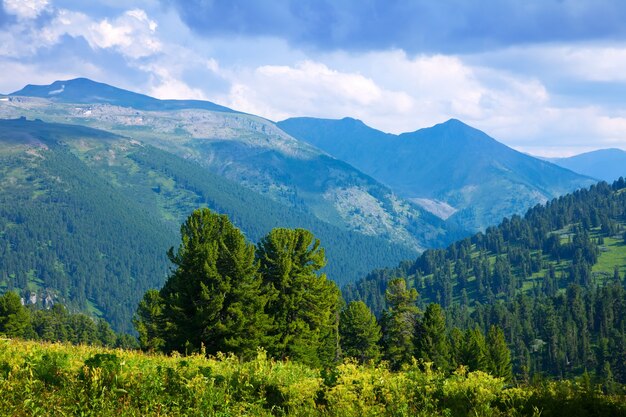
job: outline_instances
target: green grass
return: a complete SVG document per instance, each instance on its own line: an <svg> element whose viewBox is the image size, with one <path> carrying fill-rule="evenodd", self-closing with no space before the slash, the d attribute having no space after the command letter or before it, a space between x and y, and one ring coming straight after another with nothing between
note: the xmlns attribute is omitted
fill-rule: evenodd
<svg viewBox="0 0 626 417"><path fill-rule="evenodd" d="M597 262L592 269L593 272L603 272L608 273L612 278L614 271L614 267L618 265L622 278L626 272L626 245L624 242L623 238L608 237L604 239L605 244L601 246L600 255Z"/></svg>

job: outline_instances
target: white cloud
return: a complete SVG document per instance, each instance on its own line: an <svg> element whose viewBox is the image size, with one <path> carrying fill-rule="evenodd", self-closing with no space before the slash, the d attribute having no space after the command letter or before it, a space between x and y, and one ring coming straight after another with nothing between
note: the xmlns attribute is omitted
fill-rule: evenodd
<svg viewBox="0 0 626 417"><path fill-rule="evenodd" d="M129 10L113 19L104 19L96 20L85 14L65 9L54 10L54 17L42 27L38 27L34 22L26 21L21 21L9 26L6 30L0 31L0 56L20 58L35 56L42 48L51 47L62 42L64 35L76 38L84 38L92 49L113 49L125 57L132 59L141 59L159 54L163 50L163 45L157 34L157 22L149 18L145 11L138 9Z"/></svg>
<svg viewBox="0 0 626 417"><path fill-rule="evenodd" d="M321 117L360 116L365 115L368 109L375 108L384 113L391 112L402 112L412 106L411 99L406 93L382 88L371 79L360 74L337 71L319 62L304 61L291 66L264 65L253 69L222 71L222 75L232 81L232 87L228 96L224 98L228 105L240 110L257 114L275 120L293 116L308 115Z"/></svg>
<svg viewBox="0 0 626 417"><path fill-rule="evenodd" d="M157 23L149 18L144 10L136 9L127 11L113 20L105 19L96 21L84 14L63 9L58 11L56 18L45 28L39 33L43 44L56 44L62 36L66 34L75 37L83 37L93 49L99 49L114 48L126 57L133 58L142 58L161 52L162 44L155 35Z"/></svg>
<svg viewBox="0 0 626 417"><path fill-rule="evenodd" d="M43 10L45 10L49 3L49 0L3 0L3 9L8 13L16 16L21 19L33 19L40 15Z"/></svg>
<svg viewBox="0 0 626 417"><path fill-rule="evenodd" d="M162 99L188 99L207 100L206 96L201 89L193 88L188 85L178 77L174 75L171 71L163 67L153 66L151 72L151 81L148 94L154 97Z"/></svg>

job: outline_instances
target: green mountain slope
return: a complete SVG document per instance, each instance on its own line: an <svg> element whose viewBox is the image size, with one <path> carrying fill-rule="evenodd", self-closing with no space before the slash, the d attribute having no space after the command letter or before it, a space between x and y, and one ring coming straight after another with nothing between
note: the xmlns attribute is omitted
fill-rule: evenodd
<svg viewBox="0 0 626 417"><path fill-rule="evenodd" d="M626 151L619 149L612 148L610 149L602 149L565 158L553 158L548 159L555 164L581 174L606 181L613 181L622 176L626 175Z"/></svg>
<svg viewBox="0 0 626 417"><path fill-rule="evenodd" d="M79 102L68 104L48 99L19 96L11 96L9 101L0 103L0 118L24 116L48 121L86 125L137 139L199 164L212 172L264 195L287 206L310 213L322 221L343 229L401 244L414 251L447 243L463 232L446 226L443 221L414 203L399 197L387 187L348 164L332 157L310 145L295 139L264 118L238 113L192 109L161 111L149 111L128 107L135 105L132 99L118 101L116 105L98 103L80 104L92 99L91 88L80 89L78 84L77 91L65 99ZM29 88L17 93L45 96L53 86L45 86L34 92ZM63 92L70 89L67 84Z"/></svg>
<svg viewBox="0 0 626 417"><path fill-rule="evenodd" d="M626 367L623 360L626 349L626 181L621 179L610 186L604 182L559 198L529 210L524 217L514 216L497 226L450 245L447 249L425 251L416 261L405 262L395 269L377 270L358 282L346 286L343 291L347 301L356 299L365 300L378 315L386 308L385 293L387 282L396 276L404 277L420 294L422 306L430 302L438 302L447 309L447 320L451 326L488 329L490 325L497 325L504 329L508 344L513 352L517 371L523 373L551 374L557 376L580 373L587 369L593 369L605 379L612 368L615 378L626 382Z"/></svg>
<svg viewBox="0 0 626 417"><path fill-rule="evenodd" d="M74 308L103 314L117 329L129 330L131 316L141 295L149 288L161 286L167 274L166 250L177 242L177 228L193 209L204 206L225 214L254 242L275 227L302 227L313 231L326 249L328 264L325 270L330 278L341 284L352 280L372 269L395 263L414 254L410 249L381 239L345 230L321 221L309 213L288 207L210 172L196 163L134 140L90 128L17 119L0 121L0 197L2 201L2 235L6 244L0 248L0 280L2 288L19 288L27 298L31 292L42 302L48 295L52 301L62 301Z"/></svg>
<svg viewBox="0 0 626 417"><path fill-rule="evenodd" d="M148 288L158 285L166 278L168 264L163 252L175 242L175 233L122 192L109 184L75 156L58 139L87 137L104 142L116 140L115 136L81 127L75 128L46 126L42 123L14 120L0 122L0 236L0 289L21 289L24 296L32 302L45 303L60 301L75 309L101 314L117 329L127 331L131 329L130 320L140 294Z"/></svg>
<svg viewBox="0 0 626 417"><path fill-rule="evenodd" d="M528 208L580 187L591 185L592 180L567 170L518 152L496 141L484 133L457 120L452 120L432 127L398 135L387 134L373 129L355 119L329 120L306 118L295 118L279 122L278 126L295 137L306 141L355 166L388 186L401 196L419 203L464 228L479 230L500 221L503 217L522 213Z"/></svg>

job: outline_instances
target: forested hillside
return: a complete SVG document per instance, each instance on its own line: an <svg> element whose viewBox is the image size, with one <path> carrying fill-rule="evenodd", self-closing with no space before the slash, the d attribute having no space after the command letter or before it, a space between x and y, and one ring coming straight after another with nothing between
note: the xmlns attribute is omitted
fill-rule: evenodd
<svg viewBox="0 0 626 417"><path fill-rule="evenodd" d="M67 147L57 142L53 135L45 136L16 135L4 121L1 132L0 233L3 242L0 248L0 286L2 290L20 289L27 301L48 306L55 302L63 302L70 308L104 316L116 329L130 330L130 319L140 293L162 281L167 273L168 263L163 254L176 238L173 231L122 192L109 184L71 153ZM72 132L78 135L98 134L101 140L110 140L112 136L82 128ZM32 145L24 147L24 141Z"/></svg>
<svg viewBox="0 0 626 417"><path fill-rule="evenodd" d="M384 240L344 230L321 221L312 215L286 206L209 172L195 163L137 141L90 128L17 119L0 121L0 231L3 243L0 248L0 291L19 289L26 300L42 306L61 301L70 308L105 317L116 330L130 331L132 314L141 295L149 288L161 286L168 273L167 249L175 242L179 225L193 209L204 206L229 215L250 241L255 242L275 226L308 228L324 240L329 261L325 270L331 279L343 284L374 268L396 263L400 259L411 256L414 252L403 246L391 244Z"/></svg>
<svg viewBox="0 0 626 417"><path fill-rule="evenodd" d="M484 330L495 324L501 327L512 350L514 367L518 374L528 376L546 374L560 376L593 371L607 380L626 381L626 321L626 292L624 288L626 281L626 182L622 178L611 185L601 183L559 198L529 210L524 217L516 216L471 237L457 242L446 249L425 251L416 261L403 263L398 268L375 271L359 282L345 286L343 292L346 300L363 299L379 316L386 307L385 290L393 277L406 277L411 286L419 291L421 304L431 301L439 302L445 309L449 325L470 328L477 326Z"/></svg>

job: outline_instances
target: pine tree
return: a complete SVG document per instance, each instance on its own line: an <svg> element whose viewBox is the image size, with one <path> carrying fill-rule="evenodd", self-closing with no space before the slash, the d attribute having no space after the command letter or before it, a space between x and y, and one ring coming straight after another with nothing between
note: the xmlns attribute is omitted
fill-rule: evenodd
<svg viewBox="0 0 626 417"><path fill-rule="evenodd" d="M381 330L373 314L364 302L360 301L353 301L341 312L340 319L340 337L342 352L344 356L357 358L362 364L371 361L377 361L380 355L380 350L378 344L381 337Z"/></svg>
<svg viewBox="0 0 626 417"><path fill-rule="evenodd" d="M198 351L203 347L208 355L219 352L232 352L245 357L255 354L257 347L265 345L265 335L270 321L263 311L266 303L266 298L261 289L261 279L254 256L254 246L248 243L242 233L223 215L216 214L205 208L195 210L181 227L181 243L176 253L171 248L168 256L176 268L160 292L164 305L165 325L163 335L166 351L176 350L185 352Z"/></svg>
<svg viewBox="0 0 626 417"><path fill-rule="evenodd" d="M446 371L450 368L451 362L450 352L451 348L447 335L444 311L439 304L431 303L427 307L424 313L423 319L418 323L415 342L416 348L416 356L423 359L428 362L432 362L437 369Z"/></svg>
<svg viewBox="0 0 626 417"><path fill-rule="evenodd" d="M25 335L31 327L29 311L21 304L21 300L18 294L12 291L9 291L0 297L0 334L10 337L24 337Z"/></svg>
<svg viewBox="0 0 626 417"><path fill-rule="evenodd" d="M256 255L260 263L260 270L269 298L265 311L274 320L270 333L272 341L268 349L273 356L280 358L290 358L313 366L328 365L337 359L339 344L338 326L340 303L340 293L335 283L318 272L326 263L324 250L311 232L303 229L293 229L275 228L258 243Z"/></svg>
<svg viewBox="0 0 626 417"><path fill-rule="evenodd" d="M164 308L164 302L158 290L152 289L147 291L138 306L134 320L134 324L139 336L139 342L142 349L150 351L161 351L165 345L164 334L165 327Z"/></svg>
<svg viewBox="0 0 626 417"><path fill-rule="evenodd" d="M512 377L512 373L511 356L510 351L506 344L503 332L501 328L492 325L487 336L487 343L488 363L487 370L494 376L502 378L506 381L510 381Z"/></svg>
<svg viewBox="0 0 626 417"><path fill-rule="evenodd" d="M457 354L457 365L464 365L471 371L479 370L484 371L488 371L488 355L486 343L483 333L478 328L466 330L463 342Z"/></svg>
<svg viewBox="0 0 626 417"><path fill-rule="evenodd" d="M415 304L418 296L417 291L413 288L409 290L406 286L406 281L401 278L396 278L389 282L386 292L386 299L389 307L383 314L382 322L383 336L384 355L394 369L399 369L402 365L410 362L413 356L415 350L414 341L414 336L419 310Z"/></svg>

